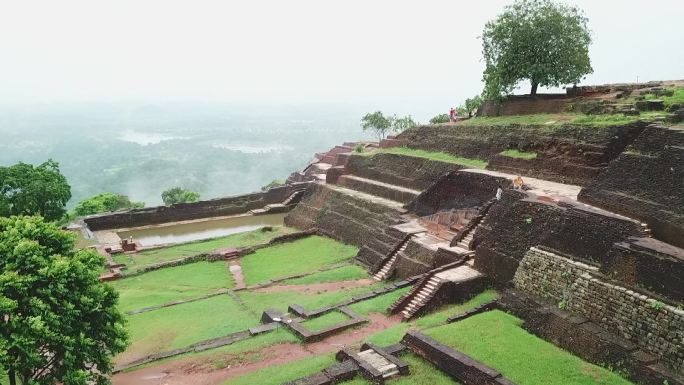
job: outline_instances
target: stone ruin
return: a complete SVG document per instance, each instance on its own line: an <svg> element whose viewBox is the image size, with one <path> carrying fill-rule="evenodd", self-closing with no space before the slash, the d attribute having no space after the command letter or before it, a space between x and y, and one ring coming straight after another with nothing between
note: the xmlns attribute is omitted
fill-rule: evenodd
<svg viewBox="0 0 684 385"><path fill-rule="evenodd" d="M492 284L504 293L495 306L521 317L527 330L595 364L624 367L631 380L646 384L684 384L684 140L684 130L639 122L602 129L562 126L553 130L535 126L489 127L461 127L451 130L438 126L414 127L379 146L403 145L427 151L439 151L490 161L484 170L412 156L383 153L369 154L335 151L322 158L314 168L327 171L308 190L286 218L286 224L302 229L313 228L331 237L360 247L356 259L378 279L417 279L412 289L388 309L410 319L445 304L464 301ZM492 370L421 335L406 335L403 347L389 346L385 355L408 347L447 372L454 367L464 368L456 379L474 384L511 383ZM361 371L370 380L379 373L363 366L362 353L344 352L339 367L312 376L310 383L334 383L334 370ZM510 147L538 153L535 159L519 159L499 155ZM513 180L521 175L525 183L522 189L513 189ZM499 200L495 198L498 187L503 190Z"/></svg>

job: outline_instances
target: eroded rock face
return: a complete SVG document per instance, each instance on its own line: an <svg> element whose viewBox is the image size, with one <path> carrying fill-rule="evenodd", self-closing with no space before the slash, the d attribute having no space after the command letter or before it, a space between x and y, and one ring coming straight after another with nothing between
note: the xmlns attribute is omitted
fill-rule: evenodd
<svg viewBox="0 0 684 385"><path fill-rule="evenodd" d="M618 213L642 220L648 224L654 237L679 247L684 247L684 132L680 129L671 129L650 125L634 142L631 146L609 165L605 172L581 191L578 200Z"/></svg>

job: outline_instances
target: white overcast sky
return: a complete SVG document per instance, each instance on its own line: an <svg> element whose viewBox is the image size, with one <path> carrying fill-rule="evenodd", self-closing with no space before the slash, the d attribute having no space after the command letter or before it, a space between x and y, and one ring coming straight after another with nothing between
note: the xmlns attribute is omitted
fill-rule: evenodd
<svg viewBox="0 0 684 385"><path fill-rule="evenodd" d="M399 1L255 0L232 1L108 0L60 1L0 0L0 103L144 100L155 101L178 100L306 103L310 102L355 103L404 106L407 110L444 109L480 92L482 71L480 34L486 21L495 17L509 1L500 0L462 1ZM578 0L566 2L576 4L587 12L594 39L590 54L595 72L585 83L621 82L684 78L684 0Z"/></svg>

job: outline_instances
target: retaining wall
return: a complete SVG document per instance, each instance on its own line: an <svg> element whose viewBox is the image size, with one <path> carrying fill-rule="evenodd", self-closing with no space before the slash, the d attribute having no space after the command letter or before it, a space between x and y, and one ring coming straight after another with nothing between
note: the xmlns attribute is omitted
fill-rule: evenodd
<svg viewBox="0 0 684 385"><path fill-rule="evenodd" d="M393 231L390 227L403 222L400 218L401 213L397 210L387 206L343 193L327 185L314 184L305 194L301 201L285 218L286 225L302 229L318 228L319 232L338 240L361 248L355 259L369 267L375 266L381 262L387 254L403 240L404 235L397 231Z"/></svg>
<svg viewBox="0 0 684 385"><path fill-rule="evenodd" d="M294 192L306 188L309 183L297 183L291 185L273 188L267 191L189 203L181 203L168 206L159 206L98 215L84 218L84 221L90 230L95 231L109 229L134 227L187 220L242 214L254 209L261 208L268 204L280 203Z"/></svg>
<svg viewBox="0 0 684 385"><path fill-rule="evenodd" d="M556 254L536 248L531 248L522 260L513 280L513 284L516 288L557 302L560 308L579 314L600 325L610 332L636 344L642 349L653 354L676 370L682 370L684 362L684 311L662 302L643 292L636 291L609 281L598 272L598 268L579 262L571 260Z"/></svg>
<svg viewBox="0 0 684 385"><path fill-rule="evenodd" d="M631 146L616 159L610 163L607 169L593 182L581 190L578 200L647 222L654 237L680 247L684 247L684 141L684 130L653 126L649 126L639 135Z"/></svg>
<svg viewBox="0 0 684 385"><path fill-rule="evenodd" d="M367 156L355 154L351 155L346 166L347 172L354 175L387 183L414 189L422 190L428 187L441 176L449 172L464 168L464 166L451 163L410 156L385 153L378 153L378 154Z"/></svg>

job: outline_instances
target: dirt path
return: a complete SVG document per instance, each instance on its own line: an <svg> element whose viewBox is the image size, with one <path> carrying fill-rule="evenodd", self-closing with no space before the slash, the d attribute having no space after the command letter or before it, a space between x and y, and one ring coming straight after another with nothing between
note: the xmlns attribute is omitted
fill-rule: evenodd
<svg viewBox="0 0 684 385"><path fill-rule="evenodd" d="M241 289L245 288L245 283L240 262L237 260L231 260L229 263L229 270L233 277L235 281L235 289Z"/></svg>
<svg viewBox="0 0 684 385"><path fill-rule="evenodd" d="M274 285L253 290L254 292L263 293L267 293L287 291L293 291L305 294L315 294L320 292L335 291L346 289L368 286L377 282L372 279L366 278L364 279L354 280L312 284L302 285Z"/></svg>
<svg viewBox="0 0 684 385"><path fill-rule="evenodd" d="M188 384L199 385L218 385L229 379L249 373L263 368L286 363L307 357L336 351L342 348L362 341L371 335L401 322L400 314L390 317L375 313L368 316L371 322L364 327L347 331L319 342L308 344L295 344L289 343L270 346L257 351L232 354L197 357L188 357L180 360L172 361L130 372L116 374L112 379L113 385L184 385ZM217 360L227 365L223 368L216 368L214 364Z"/></svg>

